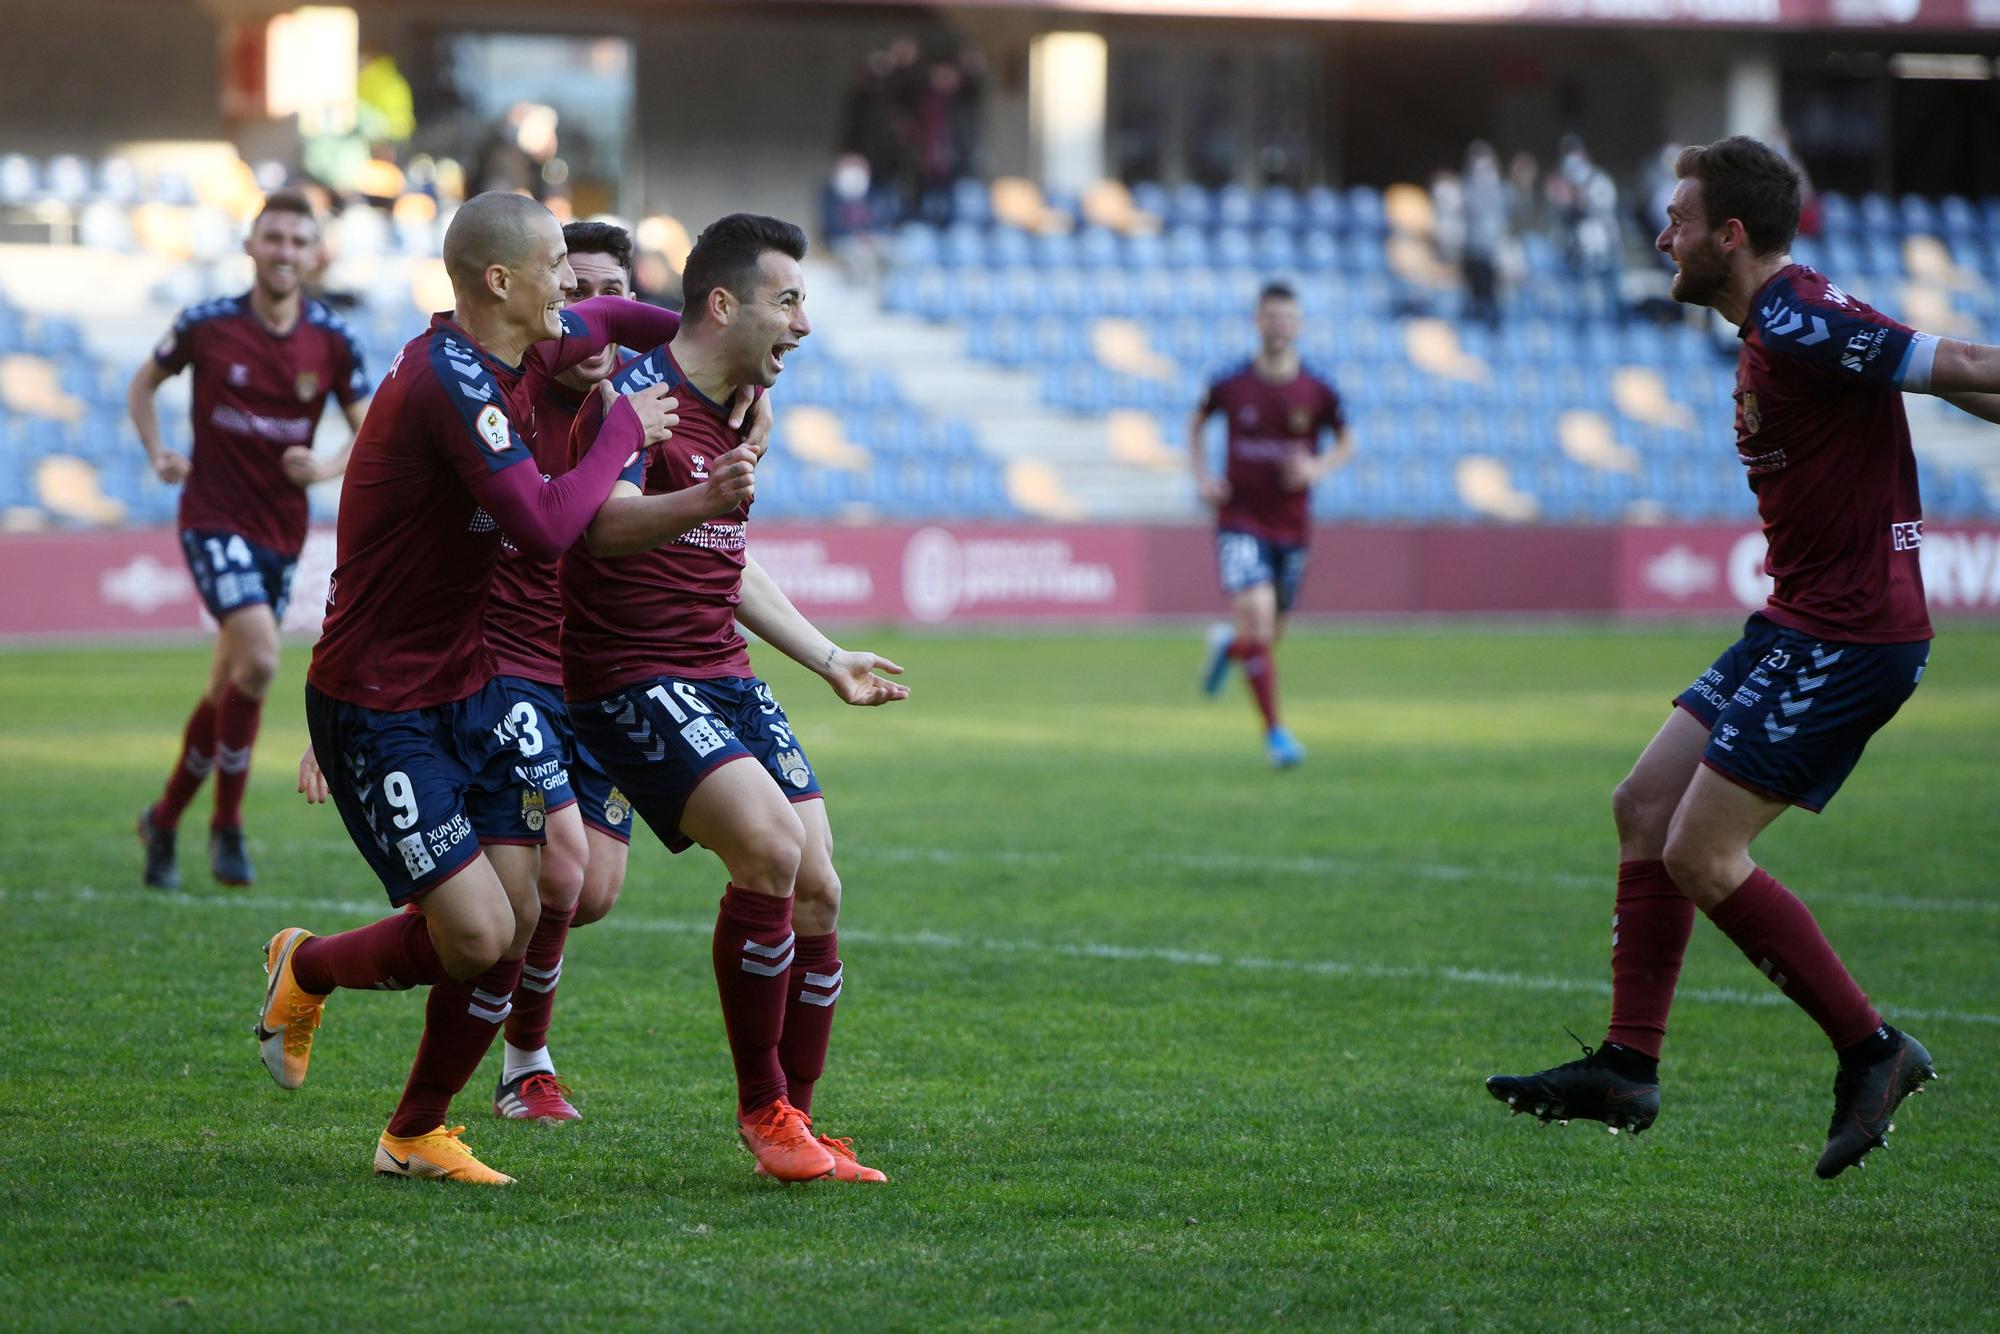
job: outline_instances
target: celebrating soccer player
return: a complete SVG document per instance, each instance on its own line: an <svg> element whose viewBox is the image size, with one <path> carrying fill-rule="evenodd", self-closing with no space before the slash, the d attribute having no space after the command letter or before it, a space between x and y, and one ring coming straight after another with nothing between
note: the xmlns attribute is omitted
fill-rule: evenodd
<svg viewBox="0 0 2000 1334"><path fill-rule="evenodd" d="M739 624L824 678L848 704L877 705L907 697L908 689L875 674L902 669L870 653L842 650L808 622L747 553L748 494L719 514L708 499L752 480L756 450L739 442L721 406L743 385L773 385L789 352L812 331L804 309L804 233L780 220L737 214L714 223L699 238L685 266L686 320L673 341L613 376L617 387L670 386L682 408L674 436L644 462L631 465L562 569L564 682L577 732L663 843L677 852L697 842L717 854L728 870L711 952L738 1083L737 1125L761 1172L785 1180L884 1181L885 1174L860 1164L847 1140L813 1133L809 1112L844 982L836 935L841 886L831 860L831 833L817 777L771 688L753 675Z"/></svg>
<svg viewBox="0 0 2000 1334"><path fill-rule="evenodd" d="M1260 294L1255 318L1261 344L1257 356L1213 382L1193 414L1188 434L1191 465L1199 498L1216 511L1215 549L1221 585L1233 603L1233 623L1212 628L1201 684L1208 695L1220 692L1232 661L1240 663L1263 724L1270 763L1284 769L1304 760L1304 748L1280 722L1274 650L1304 578L1310 534L1309 502L1312 485L1349 461L1354 445L1335 387L1303 367L1298 350L1303 317L1295 292L1283 283L1271 283ZM1209 471L1204 436L1207 419L1220 412L1227 422L1227 462L1222 478ZM1322 451L1322 431L1334 432L1334 448Z"/></svg>
<svg viewBox="0 0 2000 1334"><path fill-rule="evenodd" d="M537 718L546 748L523 776L535 785L523 790L516 830L494 835L492 840L542 846L538 880L541 913L526 950L516 1001L505 1023L502 1072L493 1100L497 1116L550 1123L578 1119L546 1044L570 927L602 919L616 902L626 870L632 806L588 750L578 744L563 697L559 641L562 611L556 564L503 542L485 622L486 642L495 657L498 684L514 707L525 703ZM616 367L619 349L614 345L544 383L534 410L531 444L537 466L550 478L568 471L571 426L586 398ZM575 222L562 228L575 281L572 299L629 295L632 242L623 228L604 222ZM772 427L769 403L746 388L732 404L732 428L749 414L747 442L760 451ZM567 793L555 780L566 771Z"/></svg>
<svg viewBox="0 0 2000 1334"><path fill-rule="evenodd" d="M533 706L496 686L494 657L483 641L487 595L502 538L542 561L553 560L582 533L629 458L665 435L671 399L657 388L618 399L574 470L547 482L518 427L530 423L540 383L618 342L653 347L679 327L676 317L631 300L601 299L564 309L575 280L557 220L532 199L494 192L469 200L452 219L443 246L456 306L400 351L353 451L338 524L338 560L307 682L307 725L343 824L397 907L418 904L366 927L324 938L289 926L266 947L269 980L256 1034L267 1069L283 1088L302 1084L327 995L337 987L391 989L430 985L424 1035L401 1102L374 1152L377 1172L497 1184L512 1182L474 1158L444 1116L506 1019L538 913L535 849L508 842L527 802L549 796L538 769L547 739ZM715 513L736 503L721 495Z"/></svg>
<svg viewBox="0 0 2000 1334"><path fill-rule="evenodd" d="M317 220L308 201L295 193L267 197L243 246L255 269L249 292L183 309L165 340L135 374L126 393L129 414L161 482L185 484L179 507L180 542L202 601L220 628L206 689L185 726L181 753L160 798L139 815L138 832L145 849L144 884L161 890L179 887L175 836L181 815L210 771L217 775L208 856L213 877L226 885L249 886L255 878L242 833L242 804L265 695L279 662L281 622L308 524L307 486L341 472L346 453L315 457L311 443L329 395L339 400L353 430L360 430L370 390L359 345L336 314L303 291L319 245ZM154 399L160 385L192 364L192 458L163 447Z"/></svg>
<svg viewBox="0 0 2000 1334"><path fill-rule="evenodd" d="M1488 1079L1492 1095L1543 1120L1589 1118L1643 1132L1659 1113L1658 1065L1672 998L1697 908L1823 1030L1838 1055L1832 1123L1815 1171L1830 1179L1883 1144L1898 1105L1934 1075L1930 1054L1913 1038L1884 1023L1800 900L1748 855L1752 841L1791 805L1819 812L1855 767L1869 738L1891 719L1921 681L1932 635L1921 579L1922 515L1902 393L1932 392L1989 421L2000 421L2000 348L1931 337L1890 320L1788 255L1800 213L1798 172L1766 145L1740 135L1683 151L1659 249L1675 262L1674 298L1715 310L1740 327L1735 422L1738 453L1763 521L1774 591L1739 639L1687 688L1612 799L1621 850L1613 929L1611 1018L1604 1043L1582 1059L1533 1074Z"/></svg>

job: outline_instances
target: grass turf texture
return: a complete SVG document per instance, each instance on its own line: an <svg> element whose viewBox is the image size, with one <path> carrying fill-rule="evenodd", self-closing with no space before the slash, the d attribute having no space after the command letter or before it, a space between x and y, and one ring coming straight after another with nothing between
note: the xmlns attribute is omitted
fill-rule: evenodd
<svg viewBox="0 0 2000 1334"><path fill-rule="evenodd" d="M1995 851L2000 632L1947 625L1926 681L1824 817L1790 813L1759 842L1760 860L1802 893L1869 992L1929 1045L1948 1078L1904 1110L1893 1152L1829 1185L1813 1179L1834 1063L1820 1035L1705 922L1698 925L1669 1042L1662 1120L1641 1139L1509 1119L1479 1080L1565 1060L1603 1031L1612 884L1609 790L1728 630L1302 632L1280 654L1289 720L1312 754L1300 771L1269 772L1239 683L1219 702L1194 695L1198 636L854 637L903 661L915 699L877 712L845 711L819 683L760 652L829 788L844 880L848 981L816 1110L893 1178L888 1188L770 1185L737 1147L708 947L720 866L699 850L675 860L642 835L618 911L572 937L551 1043L587 1119L557 1130L491 1118L497 1049L456 1106L476 1153L523 1181L511 1191L373 1179L367 1168L421 1025L421 994L336 994L303 1090L275 1089L251 1041L265 937L290 922L332 932L373 919L385 902L333 815L292 796L305 649L290 647L259 746L247 811L260 885L244 894L205 875L206 791L182 827L183 895L141 891L131 823L170 765L206 653L187 649L0 653L8 854L0 868L10 956L0 1017L0 1325L305 1327L1147 1325L1990 1327L2000 1295Z"/></svg>

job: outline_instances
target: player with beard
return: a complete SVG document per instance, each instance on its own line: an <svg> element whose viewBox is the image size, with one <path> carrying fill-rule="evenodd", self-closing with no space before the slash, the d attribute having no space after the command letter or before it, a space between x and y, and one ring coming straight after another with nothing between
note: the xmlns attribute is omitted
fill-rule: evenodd
<svg viewBox="0 0 2000 1334"><path fill-rule="evenodd" d="M1735 424L1739 457L1762 518L1774 591L1737 640L1683 694L1612 799L1621 852L1613 926L1611 1019L1604 1043L1578 1060L1530 1075L1490 1077L1491 1095L1542 1120L1584 1118L1643 1132L1659 1113L1658 1065L1673 993L1698 909L1820 1027L1838 1054L1833 1117L1815 1172L1831 1179L1884 1143L1898 1105L1935 1075L1930 1055L1916 1039L1886 1024L1847 971L1806 906L1748 855L1753 840L1791 805L1819 812L1922 678L1931 637L1919 561L1923 522L1902 393L1931 392L1988 421L2000 422L2000 348L1931 337L1891 320L1788 255L1799 220L1799 175L1776 151L1740 135L1683 151L1659 249L1675 262L1674 298L1713 309L1740 327Z"/></svg>
<svg viewBox="0 0 2000 1334"><path fill-rule="evenodd" d="M1274 650L1305 577L1311 529L1310 488L1350 459L1355 445L1333 384L1303 366L1298 349L1303 317L1295 292L1283 283L1271 283L1261 291L1255 313L1260 345L1258 356L1212 382L1189 425L1190 462L1200 500L1216 510L1215 550L1220 581L1233 606L1233 624L1219 624L1211 630L1201 686L1210 696L1220 692L1231 664L1241 662L1247 686L1264 725L1268 759L1278 769L1302 763L1305 749L1280 722ZM1227 427L1227 460L1223 477L1212 475L1207 460L1205 423L1219 413ZM1322 436L1331 431L1334 448L1322 450Z"/></svg>
<svg viewBox="0 0 2000 1334"><path fill-rule="evenodd" d="M682 406L674 436L626 474L562 569L564 681L579 737L604 764L658 838L676 853L697 842L715 852L729 871L712 944L712 960L737 1079L737 1123L760 1172L786 1180L884 1181L884 1174L859 1163L848 1141L814 1133L809 1113L844 981L836 934L841 888L831 860L831 831L817 777L772 690L753 674L739 625L820 676L850 705L878 705L907 697L908 689L875 674L902 670L871 653L842 650L806 620L747 552L748 500L689 529L683 499L754 465L755 451L739 443L721 407L741 385L773 385L789 352L812 331L804 309L804 234L790 223L738 213L704 230L686 262L686 320L673 341L613 376L617 388L669 385Z"/></svg>
<svg viewBox="0 0 2000 1334"><path fill-rule="evenodd" d="M208 683L184 729L182 750L160 798L139 815L138 833L145 850L143 883L158 890L178 888L177 822L209 773L217 779L209 845L210 872L221 883L246 887L255 881L242 830L242 807L263 701L280 659L280 626L308 526L307 486L341 473L347 451L320 459L310 447L329 396L338 400L353 430L361 429L371 391L358 342L332 309L303 291L319 247L318 220L304 196L280 192L267 198L243 245L255 272L249 292L184 309L155 353L135 374L126 393L129 416L161 482L184 483L178 522L181 544L198 592L220 628ZM154 398L162 383L193 366L191 459L162 446Z"/></svg>
<svg viewBox="0 0 2000 1334"><path fill-rule="evenodd" d="M488 592L502 537L540 560L553 561L585 528L629 459L666 435L667 394L649 390L613 400L582 459L560 479L544 480L519 427L531 425L541 383L617 342L651 346L677 327L671 314L615 297L564 308L574 281L561 229L546 208L523 197L494 192L472 198L453 217L442 248L456 303L400 352L352 454L340 511L337 565L307 683L307 723L341 819L396 907L419 906L356 930L319 938L300 926L281 929L266 946L267 988L256 1031L263 1062L281 1088L303 1084L326 998L335 988L392 989L429 985L424 1034L402 1098L374 1153L376 1172L503 1185L512 1179L481 1164L444 1123L451 1098L471 1076L507 1015L538 915L535 850L510 843L546 741L536 716L500 688L483 633ZM567 794L566 776L532 787L546 804ZM736 502L725 494L713 502L718 513Z"/></svg>

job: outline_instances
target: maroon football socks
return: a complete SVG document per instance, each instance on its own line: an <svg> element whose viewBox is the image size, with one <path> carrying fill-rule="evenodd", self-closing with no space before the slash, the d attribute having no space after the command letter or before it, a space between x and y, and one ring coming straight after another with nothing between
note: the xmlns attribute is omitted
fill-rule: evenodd
<svg viewBox="0 0 2000 1334"><path fill-rule="evenodd" d="M1837 1050L1851 1048L1876 1034L1882 1019L1840 961L1805 904L1766 872L1759 868L1708 914L1716 926L1789 998L1799 1005L1823 1029Z"/></svg>
<svg viewBox="0 0 2000 1334"><path fill-rule="evenodd" d="M1270 643L1239 638L1230 645L1229 655L1238 659L1267 731L1279 725L1275 663Z"/></svg>
<svg viewBox="0 0 2000 1334"><path fill-rule="evenodd" d="M1613 936L1611 1017L1605 1040L1641 1053L1655 1061L1659 1059L1675 988L1696 915L1695 905L1679 891L1660 860L1623 862L1619 865Z"/></svg>
<svg viewBox="0 0 2000 1334"><path fill-rule="evenodd" d="M843 987L843 966L838 958L837 935L831 932L824 935L798 937L789 979L779 1054L787 1085L787 1100L800 1111L809 1114L814 1086L824 1069L836 1003Z"/></svg>
<svg viewBox="0 0 2000 1334"><path fill-rule="evenodd" d="M263 700L243 693L233 686L227 686L216 712L216 795L213 828L240 828L242 804L249 773L252 753L260 722Z"/></svg>
<svg viewBox="0 0 2000 1334"><path fill-rule="evenodd" d="M312 937L300 943L293 952L292 965L297 982L310 993L325 994L337 988L403 990L419 985L444 983L450 979L430 938L427 922L421 914L400 912L369 925L334 935Z"/></svg>
<svg viewBox="0 0 2000 1334"><path fill-rule="evenodd" d="M546 1046L556 989L561 976L566 939L576 907L558 910L544 904L527 948L513 1010L506 1023L506 1041L523 1052L538 1051Z"/></svg>
<svg viewBox="0 0 2000 1334"><path fill-rule="evenodd" d="M216 763L217 711L216 704L204 695L191 714L184 729L182 751L161 798L152 811L152 821L155 827L169 830L175 828L182 813Z"/></svg>
<svg viewBox="0 0 2000 1334"><path fill-rule="evenodd" d="M512 1009L512 996L522 972L522 960L502 960L467 982L441 981L432 986L427 1000L425 1029L403 1096L388 1126L388 1134L400 1137L419 1136L435 1130L444 1124L451 1100L469 1081Z"/></svg>
<svg viewBox="0 0 2000 1334"><path fill-rule="evenodd" d="M731 884L721 898L711 953L727 1034L738 1078L740 1111L754 1111L787 1094L787 1081L777 1050L785 1023L787 995L795 962L795 938L791 928L792 898L753 893Z"/></svg>

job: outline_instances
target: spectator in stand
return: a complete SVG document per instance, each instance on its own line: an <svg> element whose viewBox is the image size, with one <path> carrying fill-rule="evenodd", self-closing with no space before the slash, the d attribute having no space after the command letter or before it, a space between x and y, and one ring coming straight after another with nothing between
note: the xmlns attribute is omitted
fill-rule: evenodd
<svg viewBox="0 0 2000 1334"><path fill-rule="evenodd" d="M851 151L841 153L823 190L821 200L821 228L826 245L851 281L872 282L881 271L880 229L893 211L893 202L880 199L872 186L869 162L862 154Z"/></svg>
<svg viewBox="0 0 2000 1334"><path fill-rule="evenodd" d="M1550 178L1548 186L1549 201L1560 224L1574 271L1587 283L1601 284L1608 313L1616 315L1622 311L1622 235L1618 214L1618 191L1610 176L1591 159L1580 137L1573 134L1563 137L1558 170Z"/></svg>
<svg viewBox="0 0 2000 1334"><path fill-rule="evenodd" d="M1467 290L1467 316L1495 328L1499 326L1498 275L1502 252L1508 240L1510 197L1509 185L1501 176L1497 156L1489 143L1476 140L1469 146L1462 183L1464 230L1461 266Z"/></svg>

